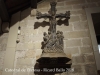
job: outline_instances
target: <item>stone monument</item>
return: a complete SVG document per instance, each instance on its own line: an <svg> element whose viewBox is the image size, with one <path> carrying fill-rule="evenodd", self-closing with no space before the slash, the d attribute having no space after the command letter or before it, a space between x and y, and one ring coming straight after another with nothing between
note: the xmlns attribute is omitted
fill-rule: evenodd
<svg viewBox="0 0 100 75"><path fill-rule="evenodd" d="M43 40L43 45L42 43L43 49L42 54L40 59L38 59L36 65L35 64L35 69L41 69L42 74L43 73L48 73L46 70L46 72L43 70L44 68L48 69L52 69L52 70L57 68L61 68L65 69L66 68L70 68L71 66L71 59L67 57L66 53L65 55L63 48L64 50L64 45L63 38L64 40L63 32L61 31L56 31L56 27L57 23L56 18L66 18L67 20L70 19L70 11L66 11L66 12L65 14L61 13L60 14L56 14L57 8L56 10L56 5L57 3L53 1L54 2L50 2L51 7L49 11L47 12L50 14L42 14L41 12L37 11L37 15L36 13L37 19L46 18L48 18L50 22L50 31L47 32L49 33L44 32L43 35L44 35ZM49 72L52 73L59 73L55 71L53 72ZM37 72L35 72L35 74L40 74Z"/></svg>

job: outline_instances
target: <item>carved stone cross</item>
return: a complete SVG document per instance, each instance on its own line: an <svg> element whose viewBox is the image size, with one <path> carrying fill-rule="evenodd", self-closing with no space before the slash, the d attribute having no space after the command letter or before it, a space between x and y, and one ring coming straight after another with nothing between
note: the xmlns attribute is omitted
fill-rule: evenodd
<svg viewBox="0 0 100 75"><path fill-rule="evenodd" d="M57 23L56 18L64 18L69 19L70 17L70 11L66 11L66 13L65 14L61 13L60 14L56 14L57 8L56 10L56 5L57 3L53 1L53 2L50 3L51 7L49 11L47 12L50 14L45 13L45 14L40 13L42 12L37 11L37 15L36 13L37 19L44 18L49 18L50 24L50 31L48 32L48 36L46 32L44 34L44 39L45 49L48 49L49 51L52 50L54 50L50 52L54 52L54 51L59 49L63 50L62 45L63 47L63 40L64 36L63 38L63 32L61 31L57 31L57 34L56 31L56 27Z"/></svg>

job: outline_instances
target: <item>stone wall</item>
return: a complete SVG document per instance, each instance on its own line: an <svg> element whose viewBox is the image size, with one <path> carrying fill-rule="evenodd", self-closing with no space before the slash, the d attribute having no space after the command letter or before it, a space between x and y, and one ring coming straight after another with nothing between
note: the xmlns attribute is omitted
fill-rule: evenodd
<svg viewBox="0 0 100 75"><path fill-rule="evenodd" d="M97 7L100 6L100 1L98 0L57 0L57 13L65 13L66 10L68 10L71 12L71 16L69 21L69 25L67 25L65 20L63 18L61 22L58 18L57 20L58 20L57 30L63 31L64 35L64 52L67 54L71 54L72 58L72 68L73 66L75 70L73 73L69 73L69 75L97 75L96 72L96 68L94 56L93 52L93 48L91 42L90 34L88 26L87 18L86 17L85 8ZM47 19L42 19L38 20L37 21L36 16L30 16L31 10L31 8L29 8L21 12L21 19L20 23L21 29L21 34L16 37L20 39L20 41L16 47L15 64L14 63L15 68L34 68L34 67L36 60L37 59L39 58L42 52L41 45L42 40L43 42L43 32L48 32L49 26L49 20ZM47 12L49 9L50 8L49 3L51 0L46 0L38 4L38 6L37 10L42 12L43 13L47 13ZM34 75L33 72L25 71L27 72L14 72L14 75ZM65 73L61 74L63 75Z"/></svg>
<svg viewBox="0 0 100 75"><path fill-rule="evenodd" d="M5 34L0 35L0 75L2 75L3 68L4 64L4 60L6 49L8 37L8 33L3 33Z"/></svg>

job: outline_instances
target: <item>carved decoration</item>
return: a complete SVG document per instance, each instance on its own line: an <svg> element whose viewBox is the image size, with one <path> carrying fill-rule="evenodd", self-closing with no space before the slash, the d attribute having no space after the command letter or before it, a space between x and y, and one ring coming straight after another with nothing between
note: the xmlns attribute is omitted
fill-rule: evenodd
<svg viewBox="0 0 100 75"><path fill-rule="evenodd" d="M63 32L61 31L57 31L56 33L56 27L57 23L56 18L64 18L69 19L70 17L70 11L66 11L66 13L65 14L61 13L60 14L56 14L57 8L56 10L56 5L57 3L53 1L53 2L50 3L51 7L49 11L47 12L50 14L44 13L46 14L42 14L42 13L38 11L36 15L37 17L37 19L44 18L49 18L50 24L50 31L48 31L48 35L45 31L44 34L43 41L44 39L43 43L44 47L43 52L46 52L44 53L49 52L54 52L52 53L57 52L63 52L63 37L64 39Z"/></svg>

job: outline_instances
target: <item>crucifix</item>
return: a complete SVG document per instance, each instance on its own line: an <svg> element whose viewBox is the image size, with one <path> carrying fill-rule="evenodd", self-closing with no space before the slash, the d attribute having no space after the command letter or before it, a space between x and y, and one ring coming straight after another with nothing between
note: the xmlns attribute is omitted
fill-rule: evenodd
<svg viewBox="0 0 100 75"><path fill-rule="evenodd" d="M60 48L60 53L63 49L63 37L64 39L63 32L61 31L57 31L57 34L56 31L56 27L57 23L56 18L66 18L68 20L70 17L70 11L66 11L66 13L65 14L61 13L60 14L56 14L57 8L56 10L56 5L57 3L53 1L53 2L50 3L51 7L49 11L47 12L50 14L45 13L45 14L40 13L42 12L37 11L37 15L36 13L37 19L44 18L49 18L50 26L50 31L48 31L48 36L46 32L44 32L44 45L45 45L44 49L45 53L46 51L49 52L47 51L51 52L49 51L53 52L57 52Z"/></svg>
<svg viewBox="0 0 100 75"><path fill-rule="evenodd" d="M48 75L48 72L44 72L42 71L45 66L47 69L62 68L67 69L65 68L70 68L71 66L71 61L70 57L69 57L64 53L63 48L63 41L64 35L63 37L63 32L58 30L59 31L56 31L56 27L57 23L56 18L66 18L67 20L70 19L70 11L66 11L66 13L62 14L64 13L56 14L57 8L56 10L56 5L57 3L53 1L53 2L50 3L51 7L49 11L48 10L48 15L47 13L43 14L42 13L38 11L36 15L37 17L37 19L46 18L48 18L50 23L50 31L48 31L48 35L45 31L44 33L43 42L44 47L41 55L41 58L38 59L36 65L35 64L35 69L41 69L42 73L47 73L47 75ZM56 72L52 72L49 74L53 73L53 75L56 73L59 73L55 71ZM39 73L35 72L34 73L39 75Z"/></svg>

